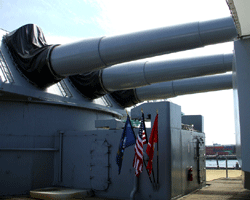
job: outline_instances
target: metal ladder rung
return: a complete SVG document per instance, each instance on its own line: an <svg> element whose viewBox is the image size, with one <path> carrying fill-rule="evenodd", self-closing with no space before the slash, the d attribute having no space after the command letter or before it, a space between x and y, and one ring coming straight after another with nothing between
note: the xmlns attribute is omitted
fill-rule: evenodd
<svg viewBox="0 0 250 200"><path fill-rule="evenodd" d="M0 49L0 66L3 73L6 79L9 83L13 83L14 81L14 79L12 75L5 59Z"/></svg>
<svg viewBox="0 0 250 200"><path fill-rule="evenodd" d="M69 89L64 81L65 80L61 80L61 81L57 83L58 87L60 91L64 97L72 97L72 95Z"/></svg>

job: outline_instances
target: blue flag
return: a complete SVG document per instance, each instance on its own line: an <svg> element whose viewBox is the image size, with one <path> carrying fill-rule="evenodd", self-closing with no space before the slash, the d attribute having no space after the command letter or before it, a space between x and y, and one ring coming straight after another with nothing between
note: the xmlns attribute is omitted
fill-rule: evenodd
<svg viewBox="0 0 250 200"><path fill-rule="evenodd" d="M119 147L116 158L116 162L118 166L118 174L120 174L122 165L124 151L126 147L128 147L134 144L135 144L136 141L135 136L130 120L129 116L127 114L127 120L125 124L125 125L121 138L120 142Z"/></svg>

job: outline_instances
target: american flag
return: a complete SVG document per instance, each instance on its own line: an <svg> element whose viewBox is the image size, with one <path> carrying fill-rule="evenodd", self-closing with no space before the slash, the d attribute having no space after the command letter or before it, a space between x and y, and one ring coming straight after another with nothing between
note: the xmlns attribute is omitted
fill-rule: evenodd
<svg viewBox="0 0 250 200"><path fill-rule="evenodd" d="M140 126L139 131L136 142L135 149L135 155L133 163L133 167L135 168L135 174L138 178L143 168L143 144L147 144L147 139L145 130L144 115L142 112L142 118Z"/></svg>
<svg viewBox="0 0 250 200"><path fill-rule="evenodd" d="M142 136L143 144L147 144L148 143L146 131L145 127L144 114L145 113L142 113L141 122L139 131L139 135L141 135Z"/></svg>
<svg viewBox="0 0 250 200"><path fill-rule="evenodd" d="M143 130L142 133L142 140L143 144L147 144L147 140L145 132L145 130Z"/></svg>

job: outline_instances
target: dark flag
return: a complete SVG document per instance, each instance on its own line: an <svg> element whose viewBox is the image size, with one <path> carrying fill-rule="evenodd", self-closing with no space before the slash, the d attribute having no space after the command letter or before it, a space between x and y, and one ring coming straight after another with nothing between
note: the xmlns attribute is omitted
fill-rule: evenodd
<svg viewBox="0 0 250 200"><path fill-rule="evenodd" d="M149 159L146 169L148 169L149 175L151 174L152 170L152 166L154 151L154 146L156 142L157 144L158 140L158 113L155 118L154 124L152 129L149 141L147 147L146 152L149 157Z"/></svg>
<svg viewBox="0 0 250 200"><path fill-rule="evenodd" d="M135 136L130 120L129 116L127 114L127 120L125 124L125 125L121 138L119 147L116 158L116 162L118 166L118 174L120 174L122 165L123 157L125 148L130 146L134 144L135 144Z"/></svg>
<svg viewBox="0 0 250 200"><path fill-rule="evenodd" d="M138 178L143 168L143 144L145 144L147 143L147 139L145 129L144 117L144 113L142 113L142 118L139 130L139 134L138 132L135 148L135 154L133 164L134 169L135 167L135 174Z"/></svg>

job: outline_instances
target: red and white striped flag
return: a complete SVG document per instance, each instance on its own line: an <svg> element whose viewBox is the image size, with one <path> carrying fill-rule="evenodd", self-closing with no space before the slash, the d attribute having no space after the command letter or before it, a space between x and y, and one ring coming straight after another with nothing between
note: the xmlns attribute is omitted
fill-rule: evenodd
<svg viewBox="0 0 250 200"><path fill-rule="evenodd" d="M133 167L135 168L135 174L138 178L143 169L143 145L146 144L147 144L147 139L145 127L144 118L144 113L142 113L142 117L140 126L139 131L136 142L135 149L135 155L133 163Z"/></svg>
<svg viewBox="0 0 250 200"><path fill-rule="evenodd" d="M144 113L142 112L141 122L139 131L139 135L141 135L143 142L143 144L147 144L148 143L146 131L145 122L144 117Z"/></svg>
<svg viewBox="0 0 250 200"><path fill-rule="evenodd" d="M147 144L146 133L145 135L145 130L143 128L142 133L142 140L143 144Z"/></svg>
<svg viewBox="0 0 250 200"><path fill-rule="evenodd" d="M138 178L141 172L142 172L143 166L143 141L140 135L138 134L135 147L135 155L133 163L133 167L135 168L135 174Z"/></svg>

